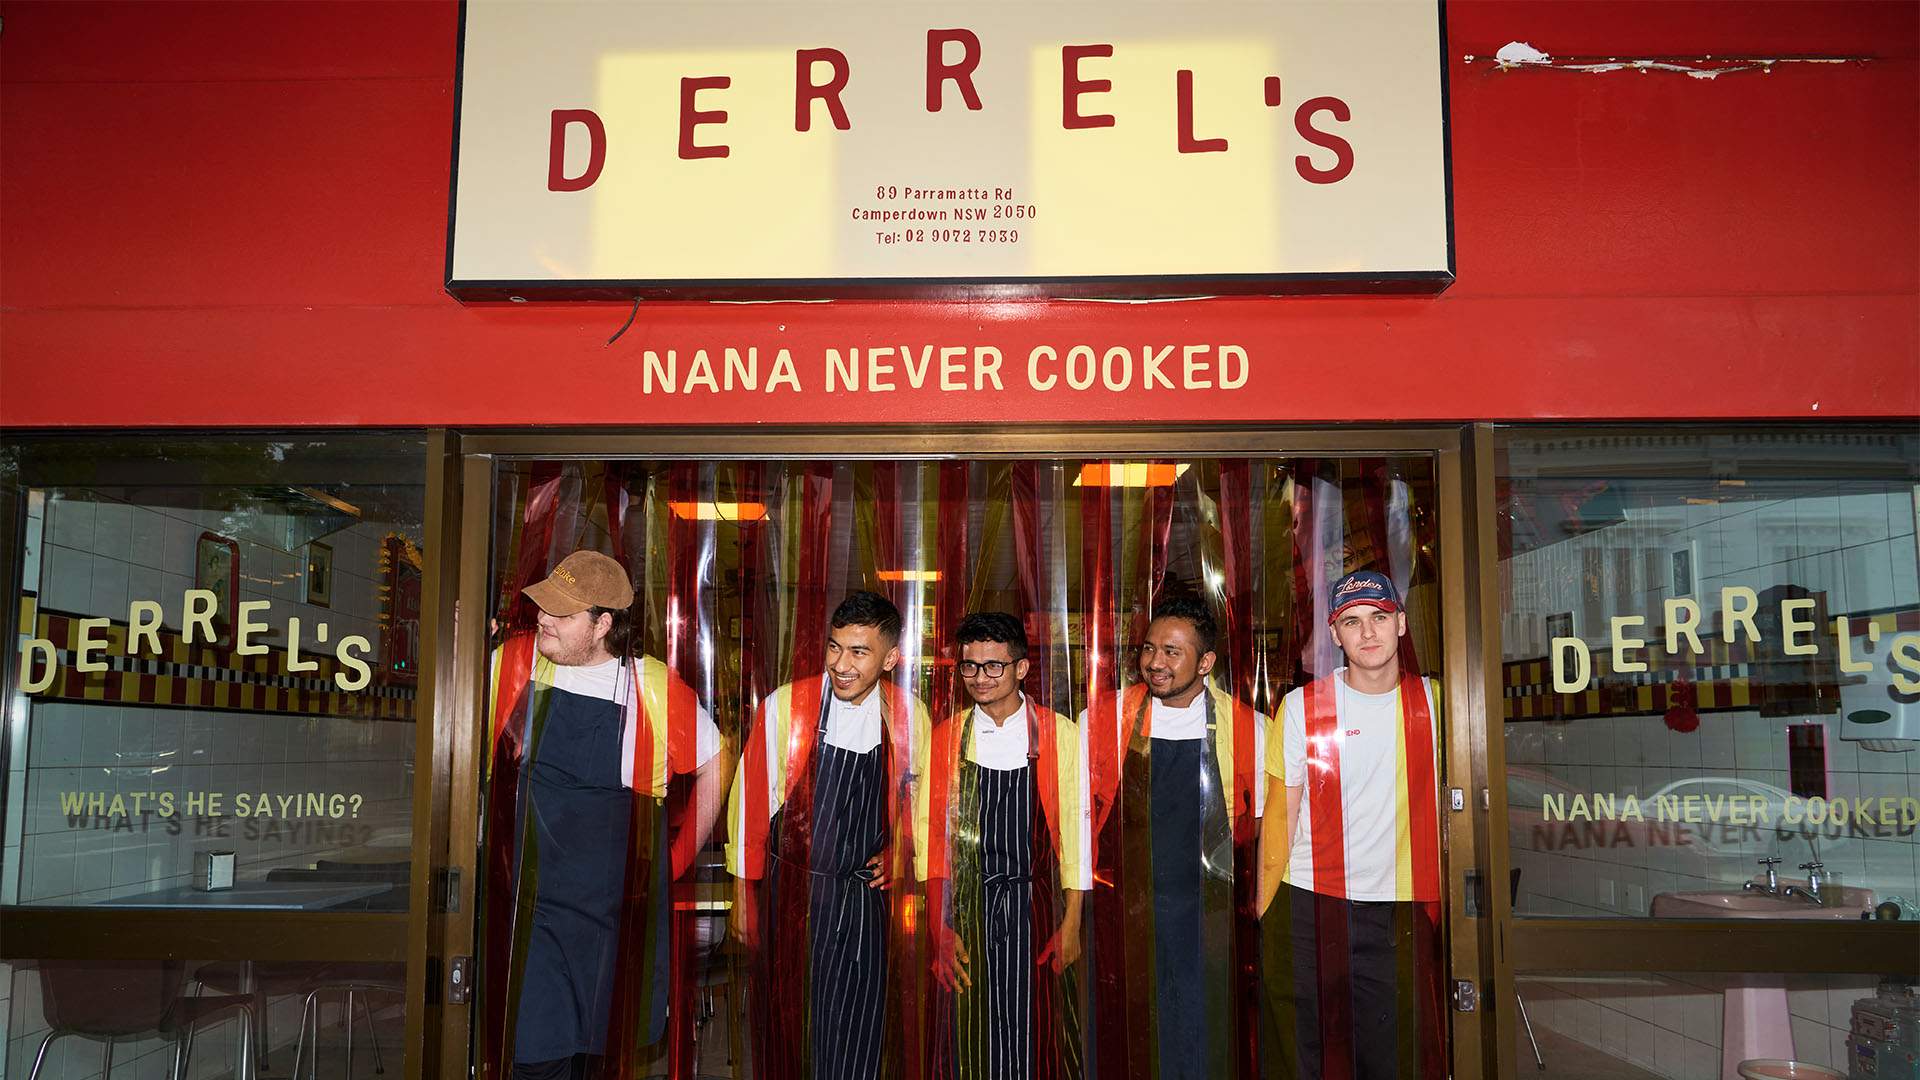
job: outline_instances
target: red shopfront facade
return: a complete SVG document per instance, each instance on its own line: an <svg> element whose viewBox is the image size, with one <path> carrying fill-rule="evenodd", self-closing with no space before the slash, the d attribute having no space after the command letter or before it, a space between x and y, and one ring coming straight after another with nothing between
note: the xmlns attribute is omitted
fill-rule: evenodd
<svg viewBox="0 0 1920 1080"><path fill-rule="evenodd" d="M1204 504L1224 460L1272 460L1290 485L1405 482L1431 618L1415 636L1449 696L1445 780L1466 802L1444 818L1447 977L1472 986L1448 1018L1452 1074L1506 1077L1596 1050L1651 1076L1713 1076L1746 1035L1728 1026L1732 1002L1779 1002L1793 1057L1847 1070L1849 1009L1887 976L1917 978L1914 926L1833 918L1719 919L1657 899L1739 888L1769 856L1843 867L1835 886L1920 905L1913 828L1900 817L1920 788L1902 741L1852 730L1860 679L1835 665L1869 657L1897 728L1912 709L1895 641L1920 628L1913 515L1920 474L1920 15L1912 4L1455 3L1444 10L1453 283L1435 296L1251 296L1140 302L966 298L789 303L459 302L444 290L460 9L455 5L1 4L0 422L12 460L0 552L10 622L72 665L79 619L104 617L124 657L133 601L155 600L165 649L186 648L179 593L211 587L234 628L247 600L268 601L274 649L331 662L314 679L352 675L347 653L288 642L287 615L357 626L373 681L322 704L182 685L177 698L85 680L28 693L33 667L8 664L5 851L6 1066L25 1078L53 1024L44 972L68 961L147 963L248 999L269 1022L250 1048L210 1035L195 1067L215 1076L278 1069L319 1043L325 1068L370 1030L413 1076L466 1071L476 1022L450 973L476 951L487 628L472 619L519 583L530 499L555 479L591 528L658 475L664 504L674 462L709 462L692 499L717 505L761 463L915 461L994 508L995 462L1175 464ZM216 909L192 900L189 867L226 834L60 804L105 767L118 795L136 787L125 771L208 767L190 789L226 792L241 871L339 873L331 888L387 874L405 894L310 911ZM1825 650L1789 673L1776 619L1753 646L1636 683L1629 661L1671 621L1666 601L1697 597L1710 629L1727 623L1722 589L1751 589L1761 609L1815 599ZM1591 815L1601 796L1676 797L1709 780L1776 808L1771 822L1638 822ZM359 795L367 807L341 817L233 808L245 788ZM1779 815L1814 798L1877 809L1811 841ZM827 388L828 356L890 348L895 374ZM99 1045L74 1034L40 1075L99 1075ZM1596 682L1576 689L1553 644L1574 638L1591 658ZM113 1068L171 1053L155 1027L133 1035ZM726 384L727 351L758 350L760 386ZM1549 68L1488 63L1510 41L1561 57ZM304 734L259 747L259 720L296 715ZM345 754L361 771L304 783L295 776ZM1098 379L1091 359L1125 349L1129 378ZM781 349L795 360L799 390L765 382ZM843 477L857 505L880 483L855 463ZM683 377L701 349L719 376L714 387ZM933 486L904 518L942 523ZM248 660L226 650L195 665L245 672ZM326 985L310 1034L304 990ZM1165 385L1144 379L1148 356L1164 357ZM179 902L123 903L179 885ZM1767 63L1700 78L1735 57ZM951 626L927 598L928 634ZM1085 389L1067 369L1085 346Z"/></svg>

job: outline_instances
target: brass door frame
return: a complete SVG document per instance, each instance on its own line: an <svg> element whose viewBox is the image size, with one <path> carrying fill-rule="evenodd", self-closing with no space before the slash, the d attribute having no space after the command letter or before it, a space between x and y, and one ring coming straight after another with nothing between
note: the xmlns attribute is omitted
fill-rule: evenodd
<svg viewBox="0 0 1920 1080"><path fill-rule="evenodd" d="M434 916L424 944L433 952L415 967L438 972L445 957L470 955L475 945L474 909L478 883L479 783L484 770L485 693L477 674L485 670L495 468L502 459L957 459L1100 457L1235 457L1431 455L1434 461L1440 543L1446 732L1445 786L1468 793L1465 812L1447 814L1442 837L1448 885L1443 901L1450 976L1489 987L1493 955L1489 921L1466 916L1465 888L1469 870L1485 882L1488 830L1486 699L1483 656L1481 596L1469 587L1469 544L1479 545L1478 515L1472 514L1467 429L1459 427L1051 426L945 425L890 428L689 428L462 432L449 442L450 517L461 521L457 537L438 532L442 574L457 584L433 611L452 625L452 634L436 640L439 709L435 717L434 787L446 783L445 866L458 872L455 911ZM443 1005L430 989L425 1007L411 1000L423 1023L431 1016L435 1028L409 1029L410 1043L423 1046L420 1074L459 1080L468 1076L473 1010ZM1468 1080L1494 1075L1495 1013L1451 1011L1453 1076Z"/></svg>

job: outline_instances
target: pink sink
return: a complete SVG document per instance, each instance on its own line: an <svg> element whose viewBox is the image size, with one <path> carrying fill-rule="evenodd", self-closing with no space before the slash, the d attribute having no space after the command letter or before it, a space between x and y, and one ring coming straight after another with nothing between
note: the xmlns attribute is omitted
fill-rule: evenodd
<svg viewBox="0 0 1920 1080"><path fill-rule="evenodd" d="M1823 890L1824 905L1816 905L1802 898L1777 896L1755 891L1734 890L1705 890L1656 894L1652 901L1651 916L1672 918L1729 918L1791 920L1820 919L1856 920L1876 902L1870 889L1827 885ZM1779 881L1782 889L1789 885L1806 886L1806 881L1783 879Z"/></svg>

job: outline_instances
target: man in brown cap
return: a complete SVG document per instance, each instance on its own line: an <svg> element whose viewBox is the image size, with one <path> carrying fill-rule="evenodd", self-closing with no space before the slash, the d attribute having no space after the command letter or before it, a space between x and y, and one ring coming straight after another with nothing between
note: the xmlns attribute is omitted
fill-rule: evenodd
<svg viewBox="0 0 1920 1080"><path fill-rule="evenodd" d="M487 882L485 996L493 1061L510 1064L515 1080L562 1080L605 1071L627 1076L632 1062L654 1057L665 1030L669 954L667 920L669 886L709 836L726 786L727 761L719 731L690 688L655 658L633 656L630 608L635 594L624 567L604 554L577 550L524 592L539 608L536 633L510 638L494 655L494 763L489 779L490 852ZM696 786L688 813L669 827L666 798L669 776L689 774Z"/></svg>

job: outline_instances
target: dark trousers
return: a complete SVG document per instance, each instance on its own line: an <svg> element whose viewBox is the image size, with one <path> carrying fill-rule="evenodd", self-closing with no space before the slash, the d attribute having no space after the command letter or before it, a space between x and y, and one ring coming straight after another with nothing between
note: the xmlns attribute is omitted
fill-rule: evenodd
<svg viewBox="0 0 1920 1080"><path fill-rule="evenodd" d="M1265 919L1269 962L1268 1002L1273 1022L1269 1037L1283 1044L1270 1048L1269 1059L1281 1067L1268 1070L1268 1076L1366 1080L1396 1080L1400 1075L1400 1055L1412 1033L1399 1030L1414 1018L1401 1007L1400 979L1404 948L1413 943L1397 941L1396 923L1405 924L1409 904L1344 900L1288 886L1277 896ZM1409 1060L1409 1076L1419 1063Z"/></svg>
<svg viewBox="0 0 1920 1080"><path fill-rule="evenodd" d="M603 1059L598 1056L577 1054L570 1057L538 1062L515 1062L512 1068L511 1080L592 1080L599 1075Z"/></svg>

